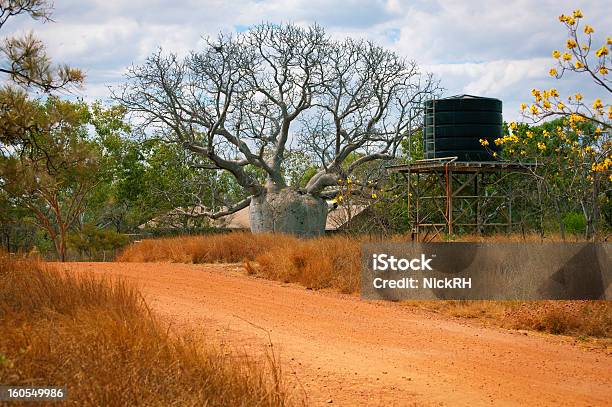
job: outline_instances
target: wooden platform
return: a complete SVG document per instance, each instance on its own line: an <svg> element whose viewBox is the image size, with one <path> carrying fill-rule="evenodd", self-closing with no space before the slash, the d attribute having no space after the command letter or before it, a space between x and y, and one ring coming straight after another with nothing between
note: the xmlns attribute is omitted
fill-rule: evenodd
<svg viewBox="0 0 612 407"><path fill-rule="evenodd" d="M501 161L456 161L454 156L446 158L442 158L419 160L409 164L390 166L386 168L391 172L408 173L426 173L439 172L448 170L454 173L502 172L529 172L535 169L539 165L535 163L524 163Z"/></svg>

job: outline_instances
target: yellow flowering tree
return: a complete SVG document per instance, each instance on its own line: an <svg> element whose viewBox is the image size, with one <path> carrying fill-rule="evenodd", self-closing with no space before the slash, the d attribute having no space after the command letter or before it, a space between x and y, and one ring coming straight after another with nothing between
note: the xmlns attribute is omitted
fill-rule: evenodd
<svg viewBox="0 0 612 407"><path fill-rule="evenodd" d="M572 124L569 119L561 117L538 125L512 122L505 126L504 135L493 142L497 145L502 146L501 159L521 163L534 163L539 164L532 171L537 183L537 190L523 191L523 201L540 215L541 230L545 229L543 223L557 223L562 236L565 236L564 223L566 217L582 216L584 220L586 238L592 238L602 215L608 230L612 222L612 203L609 198L610 192L609 168L612 164L610 157L611 143L609 139L603 139L595 124L587 121Z"/></svg>
<svg viewBox="0 0 612 407"><path fill-rule="evenodd" d="M582 24L583 14L580 10L574 10L571 15L562 14L558 19L567 29L567 36L563 50L557 49L551 52L556 64L548 72L554 78L561 79L568 71L581 74L587 77L602 90L603 96L591 101L586 101L580 92L563 98L555 88L547 90L533 89L532 94L535 100L530 104L522 104L521 109L525 117L537 122L549 117L567 116L571 123L587 121L597 124L602 130L612 130L612 106L609 101L612 93L612 83L609 72L612 67L612 36L607 36L602 44L594 42L595 28L588 24Z"/></svg>
<svg viewBox="0 0 612 407"><path fill-rule="evenodd" d="M558 16L567 31L564 48L551 51L556 64L548 72L553 78L560 79L570 72L585 76L601 90L603 96L587 101L580 91L568 96L562 96L556 88L532 90L533 102L521 104L521 111L527 122L544 124L532 128L525 124L511 123L506 134L495 142L504 146L503 157L514 160L538 162L540 166L537 171L559 216L564 212L575 210L577 206L585 217L587 225L586 233L589 238L594 235L602 212L609 229L612 216L609 197L612 183L612 143L609 136L612 131L612 106L610 102L612 94L612 83L610 76L612 49L612 37L607 36L603 43L595 41L595 28L583 22L583 12L575 9L571 14Z"/></svg>

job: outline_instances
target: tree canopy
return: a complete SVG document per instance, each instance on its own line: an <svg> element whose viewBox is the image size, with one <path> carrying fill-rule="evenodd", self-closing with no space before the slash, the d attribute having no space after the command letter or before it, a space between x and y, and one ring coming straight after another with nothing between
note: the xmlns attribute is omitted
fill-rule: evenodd
<svg viewBox="0 0 612 407"><path fill-rule="evenodd" d="M375 160L387 160L395 157L403 138L420 119L416 109L439 89L432 75L420 73L416 64L369 42L352 40L332 41L318 25L303 28L293 25L260 24L242 34L208 39L204 50L195 52L184 58L159 50L142 65L131 68L125 86L115 91L115 98L140 118L143 130L150 136L169 140L202 157L210 167L230 172L249 196L225 211L206 213L213 217L249 206L251 197L286 189L288 185L284 170L292 143L315 160L316 171L299 191L320 198L326 188L337 187L339 179L345 179L360 166ZM349 165L342 165L354 155L360 156Z"/></svg>

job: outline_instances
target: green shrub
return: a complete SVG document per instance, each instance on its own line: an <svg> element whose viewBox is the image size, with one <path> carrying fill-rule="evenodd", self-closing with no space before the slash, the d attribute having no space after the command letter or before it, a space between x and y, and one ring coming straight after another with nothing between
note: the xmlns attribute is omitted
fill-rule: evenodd
<svg viewBox="0 0 612 407"><path fill-rule="evenodd" d="M586 219L582 213L575 212L571 212L566 214L563 218L564 227L566 232L572 234L581 234L585 232L586 228Z"/></svg>

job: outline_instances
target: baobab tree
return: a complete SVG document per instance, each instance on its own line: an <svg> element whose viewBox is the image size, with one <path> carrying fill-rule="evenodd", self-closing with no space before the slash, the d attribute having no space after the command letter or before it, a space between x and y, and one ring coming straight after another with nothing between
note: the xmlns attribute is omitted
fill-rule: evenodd
<svg viewBox="0 0 612 407"><path fill-rule="evenodd" d="M114 97L138 116L147 136L164 137L205 158L211 167L231 172L249 197L219 212L205 212L206 217L217 218L249 206L252 232L277 231L307 236L321 234L324 230L328 207L325 200L337 193L338 184L346 181L356 169L374 161L389 160L395 157L403 137L418 123L418 106L439 89L432 75L420 73L416 64L369 42L353 40L332 41L318 25L306 28L290 25L260 24L237 36L219 35L215 40L207 39L205 49L183 58L159 50L148 58L145 63L130 69L124 85L115 91ZM289 187L283 173L287 153L292 144L314 156L320 168L304 187Z"/></svg>

